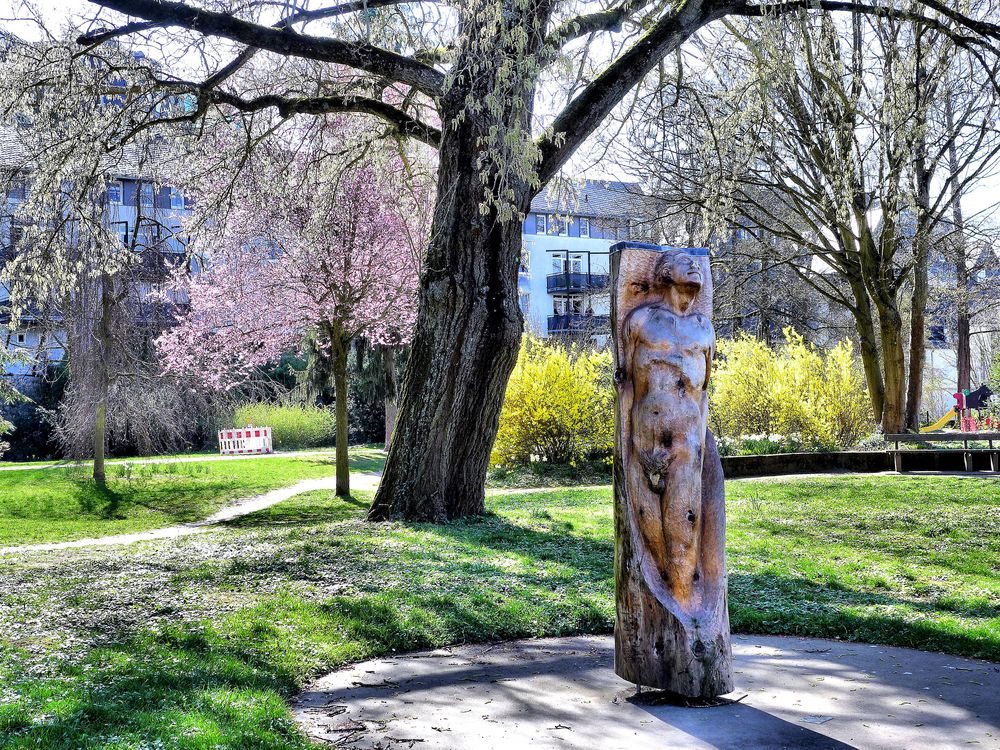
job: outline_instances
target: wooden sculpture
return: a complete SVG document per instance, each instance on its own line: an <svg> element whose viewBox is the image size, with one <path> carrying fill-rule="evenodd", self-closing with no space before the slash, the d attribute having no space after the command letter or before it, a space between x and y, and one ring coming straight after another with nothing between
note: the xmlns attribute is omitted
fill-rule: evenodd
<svg viewBox="0 0 1000 750"><path fill-rule="evenodd" d="M711 280L707 251L620 243L611 249L611 312L617 394L614 470L616 545L616 673L627 681L691 697L714 697L733 690L724 543L725 531L723 472L714 439L707 427L708 385L715 345L712 312Z"/></svg>

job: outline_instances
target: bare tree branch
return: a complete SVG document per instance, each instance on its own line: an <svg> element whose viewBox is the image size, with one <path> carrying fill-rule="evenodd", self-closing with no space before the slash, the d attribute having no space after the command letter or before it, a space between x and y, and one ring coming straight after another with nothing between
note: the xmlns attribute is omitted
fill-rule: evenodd
<svg viewBox="0 0 1000 750"><path fill-rule="evenodd" d="M617 5L608 9L566 20L553 31L549 38L555 46L560 46L568 42L597 32L618 30L630 15L648 4L649 0L623 0Z"/></svg>
<svg viewBox="0 0 1000 750"><path fill-rule="evenodd" d="M208 90L201 92L209 102L227 105L245 112L253 112L275 107L283 118L298 114L325 114L337 112L348 112L368 114L377 117L392 126L399 134L414 138L433 147L439 146L441 135L440 131L390 105L380 101L364 97L348 95L333 95L297 98L268 95L247 99L223 91Z"/></svg>
<svg viewBox="0 0 1000 750"><path fill-rule="evenodd" d="M853 2L849 0L785 0L775 3L755 4L713 0L696 0L683 4L659 21L568 104L539 143L542 155L539 166L539 176L543 184L553 176L582 142L591 134L629 90L654 68L657 62L706 24L729 15L751 17L772 16L812 9L847 12L905 20L921 24L940 32L963 48L983 47L1000 56L1000 49L986 40L993 39L1000 41L1000 27L951 10L945 16L981 36L962 35L938 19L884 5ZM600 30L602 22L613 28L618 13L626 14L629 5L640 0L624 0L622 4L602 14L581 17ZM937 0L919 0L928 7L939 11Z"/></svg>
<svg viewBox="0 0 1000 750"><path fill-rule="evenodd" d="M443 74L429 66L407 57L365 42L353 42L298 33L287 27L277 28L251 22L223 13L196 8L173 0L90 0L90 2L125 14L142 18L155 26L178 26L209 36L218 36L279 54L341 64L379 75L394 81L412 86L432 97L441 94L444 81ZM85 34L77 40L82 44L92 43Z"/></svg>

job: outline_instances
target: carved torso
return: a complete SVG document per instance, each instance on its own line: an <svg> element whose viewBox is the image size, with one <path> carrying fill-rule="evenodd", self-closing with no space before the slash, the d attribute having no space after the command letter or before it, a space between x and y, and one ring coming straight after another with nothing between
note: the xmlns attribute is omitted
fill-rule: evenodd
<svg viewBox="0 0 1000 750"><path fill-rule="evenodd" d="M668 394L680 400L687 399L701 407L707 391L711 360L715 342L714 330L708 318L698 313L682 316L661 304L653 304L635 309L625 324L631 351L630 368L637 401L647 394Z"/></svg>

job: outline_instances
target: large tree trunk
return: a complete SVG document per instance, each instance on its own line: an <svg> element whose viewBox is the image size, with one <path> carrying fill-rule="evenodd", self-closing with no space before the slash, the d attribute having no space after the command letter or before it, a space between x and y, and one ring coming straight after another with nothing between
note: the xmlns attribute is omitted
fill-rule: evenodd
<svg viewBox="0 0 1000 750"><path fill-rule="evenodd" d="M915 432L919 430L924 371L926 355L926 309L929 296L928 264L930 238L929 234L930 188L931 175L924 166L925 161L922 155L918 158L916 169L917 191L917 229L914 239L913 289L911 295L910 341L906 403L905 425L907 430Z"/></svg>
<svg viewBox="0 0 1000 750"><path fill-rule="evenodd" d="M105 456L106 434L107 397L106 393L97 401L95 412L94 446L93 475L94 480L99 483L104 483L106 479Z"/></svg>
<svg viewBox="0 0 1000 750"><path fill-rule="evenodd" d="M882 425L884 433L898 433L903 430L905 419L905 400L906 370L902 329L902 318L896 307L884 307L879 310L880 328L882 347L885 390L885 398L882 419Z"/></svg>
<svg viewBox="0 0 1000 750"><path fill-rule="evenodd" d="M885 386L882 373L881 359L875 325L872 315L870 298L860 275L847 279L855 301L853 316L859 340L861 358L874 418L881 424L885 397Z"/></svg>
<svg viewBox="0 0 1000 750"><path fill-rule="evenodd" d="M382 352L382 362L384 393L385 425L384 450L389 451L392 441L393 432L397 415L398 391L396 379L396 349L391 346L385 346Z"/></svg>
<svg viewBox="0 0 1000 750"><path fill-rule="evenodd" d="M926 307L929 294L928 275L926 264L926 254L922 254L925 259L916 261L914 269L914 285L911 298L910 340L905 413L905 427L907 431L918 431L920 424L920 413L926 352ZM924 244L927 240L918 240L918 244Z"/></svg>
<svg viewBox="0 0 1000 750"><path fill-rule="evenodd" d="M949 167L952 178L950 200L953 223L952 227L956 280L957 387L958 391L971 390L971 335L970 278L964 233L964 218L961 201L962 197L959 162L956 145L954 118L950 97L945 106L946 120L951 136L948 147Z"/></svg>
<svg viewBox="0 0 1000 750"><path fill-rule="evenodd" d="M333 369L336 432L335 445L336 467L336 495L346 497L350 495L349 463L348 452L348 413L347 404L348 398L347 375L348 354L350 343L344 336L340 327L335 325L330 329L330 340Z"/></svg>
<svg viewBox="0 0 1000 750"><path fill-rule="evenodd" d="M956 308L957 312L956 319L957 356L956 360L957 370L957 391L971 390L971 318L968 295L969 287L969 276L963 243L960 239L956 260L956 288L957 299Z"/></svg>
<svg viewBox="0 0 1000 750"><path fill-rule="evenodd" d="M913 242L914 263L911 301L909 365L906 404L905 424L908 431L917 432L920 426L920 414L926 354L926 326L925 313L929 295L928 267L930 236L930 189L933 176L933 162L928 162L926 136L928 95L927 74L923 65L917 65L914 88L919 101L914 114L918 119L918 133L915 145L914 171L917 217L917 227Z"/></svg>
<svg viewBox="0 0 1000 750"><path fill-rule="evenodd" d="M103 484L106 480L106 423L109 398L110 378L108 358L112 348L111 318L114 292L112 279L107 274L103 274L98 285L100 317L98 328L98 347L94 353L98 360L93 363L95 403L93 477L96 482Z"/></svg>
<svg viewBox="0 0 1000 750"><path fill-rule="evenodd" d="M457 118L465 94L459 90L449 93L444 121L460 123L445 130L440 149L439 184L430 244L421 281L418 320L405 374L395 434L390 447L384 474L368 517L375 521L394 517L437 522L484 512L486 470L498 425L506 383L516 361L523 321L518 303L517 282L521 242L520 221L501 222L494 211L480 212L486 191L477 171L469 168L481 154L477 143L491 125L475 114ZM528 210L531 194L523 186L516 200L521 211Z"/></svg>

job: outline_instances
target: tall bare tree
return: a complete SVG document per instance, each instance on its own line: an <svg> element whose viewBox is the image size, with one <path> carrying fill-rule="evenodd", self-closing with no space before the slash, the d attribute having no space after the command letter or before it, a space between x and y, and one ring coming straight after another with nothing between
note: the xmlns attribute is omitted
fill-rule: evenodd
<svg viewBox="0 0 1000 750"><path fill-rule="evenodd" d="M788 266L816 292L852 314L873 407L886 432L917 426L922 379L931 244L949 231L952 191L970 186L998 162L1000 139L994 125L1000 101L990 79L997 67L978 77L968 73L981 63L946 35L897 18L841 17L801 12L755 24L729 22L725 33L705 41L697 73L672 84L679 105L663 105L662 80L639 102L641 116L631 134L634 161L658 179L677 204L703 212L703 235L728 225L757 239L749 253L767 266ZM955 89L962 91L961 121L946 126L943 103L954 100ZM950 147L962 150L961 165L951 172L944 168ZM941 96L947 86L952 98Z"/></svg>

